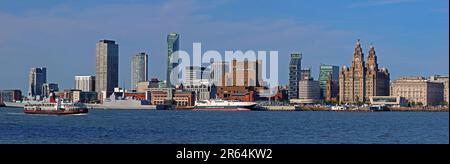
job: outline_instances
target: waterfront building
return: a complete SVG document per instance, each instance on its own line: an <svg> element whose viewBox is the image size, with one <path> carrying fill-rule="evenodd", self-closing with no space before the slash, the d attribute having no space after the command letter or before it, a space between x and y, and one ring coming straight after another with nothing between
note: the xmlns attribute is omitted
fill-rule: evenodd
<svg viewBox="0 0 450 164"><path fill-rule="evenodd" d="M174 104L176 104L177 107L191 107L195 106L195 93L193 92L174 92L173 98ZM167 91L153 91L155 92L151 92L151 99L150 101L152 105L158 105L165 104L165 103L167 99Z"/></svg>
<svg viewBox="0 0 450 164"><path fill-rule="evenodd" d="M289 99L297 99L299 98L298 93L299 86L298 84L301 79L301 66L302 54L298 53L292 53L291 56L289 67Z"/></svg>
<svg viewBox="0 0 450 164"><path fill-rule="evenodd" d="M119 86L118 82L119 78L119 45L115 41L107 40L99 40L96 45L96 68L95 91L99 94L98 97L108 97L114 92L114 88Z"/></svg>
<svg viewBox="0 0 450 164"><path fill-rule="evenodd" d="M360 41L358 39L354 50L352 62L352 66L348 68L345 64L339 74L339 98L341 103L363 103L368 101L370 96L389 96L390 74L386 68L378 68L377 58L374 46L373 45L370 47L369 54L367 58L367 64L364 60L364 54L361 45Z"/></svg>
<svg viewBox="0 0 450 164"><path fill-rule="evenodd" d="M434 82L439 82L444 84L444 92L443 90L444 96L444 100L442 100L448 104L449 102L449 76L448 76L435 75L430 77L430 80Z"/></svg>
<svg viewBox="0 0 450 164"><path fill-rule="evenodd" d="M310 104L317 103L319 100L320 102L320 86L319 81L312 80L314 79L312 78L306 78L299 81L299 98L297 102L303 104Z"/></svg>
<svg viewBox="0 0 450 164"><path fill-rule="evenodd" d="M97 100L98 96L97 97L97 92L92 92L94 91L88 92L87 92L79 90L72 90L72 102L73 102L90 103Z"/></svg>
<svg viewBox="0 0 450 164"><path fill-rule="evenodd" d="M44 83L47 83L47 69L44 67L40 67L42 68L31 68L29 75L29 79L28 88L29 86L28 95L30 97L34 97L38 96L42 97L42 88Z"/></svg>
<svg viewBox="0 0 450 164"><path fill-rule="evenodd" d="M96 90L95 87L95 76L75 76L75 88L76 90L80 90L84 92L94 92Z"/></svg>
<svg viewBox="0 0 450 164"><path fill-rule="evenodd" d="M215 97L217 93L217 87L213 85L208 81L210 80L195 80L189 85L185 85L183 90L188 91L194 92L196 96L195 99L196 101L200 100L204 100L215 99Z"/></svg>
<svg viewBox="0 0 450 164"><path fill-rule="evenodd" d="M55 95L61 99L64 100L73 102L77 102L78 101L73 101L77 99L74 99L74 92L80 91L81 92L80 90L72 89L66 89L68 90L58 91L60 92L55 92ZM75 95L75 96L79 96L77 95Z"/></svg>
<svg viewBox="0 0 450 164"><path fill-rule="evenodd" d="M371 96L370 99L370 105L375 106L380 106L385 107L383 106L396 107L402 107L407 106L407 102L405 98L400 96Z"/></svg>
<svg viewBox="0 0 450 164"><path fill-rule="evenodd" d="M143 53L136 54L132 59L132 70L131 74L132 74L131 88L132 90L136 90L138 86L138 83L148 81L148 56L146 53L142 52Z"/></svg>
<svg viewBox="0 0 450 164"><path fill-rule="evenodd" d="M143 93L139 92L125 92L124 95L125 98L127 99L127 98L135 100L147 100L146 98L146 94L144 91Z"/></svg>
<svg viewBox="0 0 450 164"><path fill-rule="evenodd" d="M239 101L246 102L253 102L256 100L256 96L255 87L235 86L227 86L225 87L218 87L217 90L217 97L218 99L229 100Z"/></svg>
<svg viewBox="0 0 450 164"><path fill-rule="evenodd" d="M434 82L423 77L420 76L416 77L402 77L398 79L393 81L392 84L391 96L397 96L404 97L409 103L418 105L421 104L425 106L432 105L436 105L442 103L444 95L443 90L444 92L444 84L440 82Z"/></svg>
<svg viewBox="0 0 450 164"><path fill-rule="evenodd" d="M150 100L152 105L160 105L164 104L167 98L167 92L165 91L153 91L152 93L151 91L151 96Z"/></svg>
<svg viewBox="0 0 450 164"><path fill-rule="evenodd" d="M332 76L329 76L329 78L326 82L325 92L325 96L322 98L320 98L326 100L324 101L333 102L338 102L339 100L339 81L334 81ZM322 95L322 92L321 93Z"/></svg>
<svg viewBox="0 0 450 164"><path fill-rule="evenodd" d="M165 83L162 82L156 78L152 78L150 81L140 82L138 83L137 90L136 92L140 92L141 93L145 92L149 89L154 88L164 88L166 87Z"/></svg>
<svg viewBox="0 0 450 164"><path fill-rule="evenodd" d="M191 107L195 106L195 94L194 92L184 91L182 92L175 92L174 99L176 106L187 107Z"/></svg>
<svg viewBox="0 0 450 164"><path fill-rule="evenodd" d="M59 90L58 84L52 83L45 83L44 85L43 83L42 90L42 94L43 92L42 96L43 98L47 98L51 95L49 94L53 92L58 92Z"/></svg>
<svg viewBox="0 0 450 164"><path fill-rule="evenodd" d="M168 88L148 88L145 92L145 96L146 100L150 101L151 103L152 99L152 93L157 92L164 92L166 95L167 93ZM163 97L166 98L167 98L167 94L166 96Z"/></svg>
<svg viewBox="0 0 450 164"><path fill-rule="evenodd" d="M22 101L22 94L21 90L1 90L0 93L1 96L0 96L4 103L5 102L11 102Z"/></svg>
<svg viewBox="0 0 450 164"><path fill-rule="evenodd" d="M328 65L320 65L319 81L320 85L321 95L321 99L325 99L327 101L331 101L331 99L333 99L337 100L337 98L339 94L339 68L338 66Z"/></svg>

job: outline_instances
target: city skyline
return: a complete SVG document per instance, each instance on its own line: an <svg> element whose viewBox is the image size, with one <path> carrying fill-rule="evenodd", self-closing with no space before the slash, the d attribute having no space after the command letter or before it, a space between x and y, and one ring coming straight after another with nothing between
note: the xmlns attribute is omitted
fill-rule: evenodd
<svg viewBox="0 0 450 164"><path fill-rule="evenodd" d="M409 2L365 5L361 1L359 5L348 1L340 2L297 2L289 1L268 7L274 1L261 4L273 18L262 18L246 12L245 16L236 20L232 19L232 15L222 11L222 16L214 10L224 10L235 4L246 7L248 2L225 1L215 2L206 2L200 7L196 7L199 1L172 1L150 4L138 1L122 5L112 2L108 5L94 4L105 15L96 16L96 12L92 8L71 2L45 3L40 6L13 4L17 2L0 2L1 6L13 5L17 10L13 11L0 7L0 20L6 22L0 33L1 37L0 42L0 58L9 60L0 60L1 76L0 89L20 89L27 92L27 75L30 68L43 66L48 69L48 80L59 84L60 89L72 89L74 76L80 74L95 75L95 42L102 38L116 40L121 47L120 53L119 87L130 87L131 58L134 53L142 51L153 54L149 59L149 77L165 79L167 51L166 37L168 33L174 31L182 35L180 50L191 52L193 42L200 41L204 43L205 50L239 50L264 49L280 51L280 83L284 85L288 84L288 67L284 68L289 60L289 54L300 51L303 55L303 68L311 67L313 78L318 79L320 64L343 66L349 64L355 39L361 38L363 49L367 50L372 41L377 48L377 55L381 57L379 62L390 69L391 80L403 76L412 76L417 75L428 76L436 74L448 75L448 1L435 1L431 4L418 0ZM120 30L125 26L110 21L111 29L104 30L99 25L88 29L84 23L114 15L112 10L120 8L130 10L134 9L157 8L157 18L167 18L171 15L176 21L165 20L164 24L154 28L146 24L142 28L126 26L131 30ZM331 15L316 12L308 19L304 18L306 13L289 11L285 14L273 14L283 7L289 8L294 7L302 8L306 6L319 7L318 4L324 4L324 8L337 7L332 11L343 10L345 14L337 14L338 19L349 26L344 28L330 19ZM116 19L123 20L130 16L137 16L136 20L125 21L129 23L140 20L156 21L147 17L150 13L140 17L137 10L128 15ZM201 26L218 27L228 25L236 25L217 29L219 32L214 33L205 31ZM52 29L51 25L63 21L76 27L63 26L58 30ZM406 19L396 23L397 19L411 13L418 21ZM38 34L22 32L29 30L23 25L30 25L30 28L37 27ZM75 20L71 21L59 17L60 12ZM183 13L194 18L181 22ZM397 9L404 11L393 16L388 13ZM61 46L60 42L64 42L72 39L74 43ZM201 18L213 10L211 18ZM76 9L83 10L85 14L76 14ZM350 10L365 11L358 15ZM46 19L38 26L33 22ZM173 14L162 12L173 8ZM266 22L268 27L264 28L252 25L264 25ZM39 40L43 38L49 38L47 43ZM388 27L373 26L377 24L383 24ZM288 36L285 42L277 43ZM358 26L357 21L366 23ZM95 16L92 20L86 18L90 16ZM30 15L29 11L38 13ZM352 14L351 18L343 17ZM265 13L254 8L259 13ZM105 22L114 20L109 18ZM211 21L216 17L218 21ZM68 32L74 29L75 33ZM409 6L415 10L407 9ZM428 25L422 30L424 24ZM12 72L10 68L15 68Z"/></svg>

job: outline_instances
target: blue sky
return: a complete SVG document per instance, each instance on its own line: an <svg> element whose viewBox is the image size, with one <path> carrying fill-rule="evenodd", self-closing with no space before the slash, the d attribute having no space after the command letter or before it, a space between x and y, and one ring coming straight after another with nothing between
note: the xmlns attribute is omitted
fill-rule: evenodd
<svg viewBox="0 0 450 164"><path fill-rule="evenodd" d="M99 0L91 1L85 0L71 1L57 0L33 1L0 0L0 89L20 88L27 93L28 70L32 67L46 66L48 70L48 81L59 83L61 88L72 88L74 75L95 75L95 43L101 39L112 39L118 41L120 48L120 83L128 88L130 81L130 65L132 55L141 51L148 52L150 56L149 67L150 77L165 78L166 34L174 31L181 34L181 49L192 52L192 42L199 42L203 43L203 53L207 50L217 50L221 52L228 50L276 50L280 52L279 60L280 64L279 73L280 83L286 84L288 76L287 65L291 51L304 53L303 66L312 68L314 77L318 76L319 64L350 65L353 50L356 39L360 38L366 53L371 42L375 45L380 66L389 68L392 79L402 76L419 75L448 74L449 66L449 0L281 0L217 0L213 1L201 0L170 0L166 1L128 0Z"/></svg>

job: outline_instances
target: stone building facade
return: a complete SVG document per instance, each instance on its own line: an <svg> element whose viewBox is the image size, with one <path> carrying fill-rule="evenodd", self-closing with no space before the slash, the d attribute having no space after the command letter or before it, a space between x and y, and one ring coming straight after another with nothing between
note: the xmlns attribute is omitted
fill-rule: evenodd
<svg viewBox="0 0 450 164"><path fill-rule="evenodd" d="M352 65L351 67L344 65L339 75L339 99L341 103L350 103L367 102L371 96L388 96L390 87L390 74L387 68L378 68L376 52L374 46L370 46L369 54L367 58L367 62L364 61L364 54L361 45L360 41L358 40L353 54Z"/></svg>

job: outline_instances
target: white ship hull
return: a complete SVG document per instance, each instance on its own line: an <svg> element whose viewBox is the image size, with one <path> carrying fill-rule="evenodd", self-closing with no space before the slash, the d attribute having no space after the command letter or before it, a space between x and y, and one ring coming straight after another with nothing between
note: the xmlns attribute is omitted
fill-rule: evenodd
<svg viewBox="0 0 450 164"><path fill-rule="evenodd" d="M119 110L152 110L156 109L156 106L152 105L117 105L107 104L109 105L101 104L85 104L89 107L87 108L96 109L103 110L101 109L108 110L116 109Z"/></svg>
<svg viewBox="0 0 450 164"><path fill-rule="evenodd" d="M4 102L4 103L6 107L17 108L24 108L26 104L24 103L20 103L8 102Z"/></svg>
<svg viewBox="0 0 450 164"><path fill-rule="evenodd" d="M253 102L237 102L231 101L213 100L209 100L207 101L200 101L196 102L195 110L233 110L242 111L255 109L255 108L257 104Z"/></svg>

